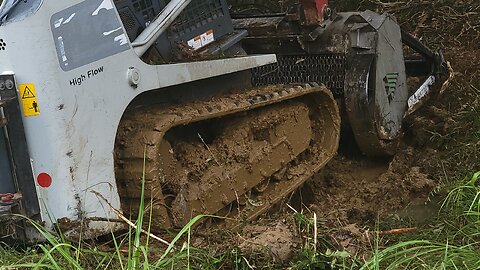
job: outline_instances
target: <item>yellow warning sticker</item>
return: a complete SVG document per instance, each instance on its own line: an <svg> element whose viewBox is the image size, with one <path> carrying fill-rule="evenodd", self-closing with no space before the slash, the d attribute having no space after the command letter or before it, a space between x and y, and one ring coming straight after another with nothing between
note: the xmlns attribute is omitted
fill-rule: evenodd
<svg viewBox="0 0 480 270"><path fill-rule="evenodd" d="M20 96L23 108L24 116L26 117L39 115L40 114L40 110L38 102L34 84L21 84L23 85L19 85Z"/></svg>

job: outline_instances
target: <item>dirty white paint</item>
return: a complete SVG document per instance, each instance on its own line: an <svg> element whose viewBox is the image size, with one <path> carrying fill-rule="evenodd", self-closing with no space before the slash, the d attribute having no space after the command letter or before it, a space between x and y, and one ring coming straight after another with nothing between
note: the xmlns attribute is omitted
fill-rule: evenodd
<svg viewBox="0 0 480 270"><path fill-rule="evenodd" d="M57 28L61 26L63 22L64 18L59 18L61 19L56 20L54 24L55 28Z"/></svg>
<svg viewBox="0 0 480 270"><path fill-rule="evenodd" d="M121 34L121 35L115 37L114 40L114 41L119 42L120 47L121 46L124 45L128 43L128 39L126 35L125 34Z"/></svg>
<svg viewBox="0 0 480 270"><path fill-rule="evenodd" d="M418 89L408 100L408 109L409 111L414 110L417 105L421 103L423 99L429 95L430 91L430 86L432 86L435 82L435 76L431 75Z"/></svg>
<svg viewBox="0 0 480 270"><path fill-rule="evenodd" d="M104 32L103 31L103 35L106 36L107 36L113 33L122 29L123 28L119 27L113 30Z"/></svg>
<svg viewBox="0 0 480 270"><path fill-rule="evenodd" d="M54 26L55 28L59 28L62 24L66 24L68 23L73 19L76 14L77 13L72 13L74 14L71 14L65 21L63 17L59 19L54 22Z"/></svg>
<svg viewBox="0 0 480 270"><path fill-rule="evenodd" d="M114 8L112 3L111 0L104 0L100 5L92 14L92 16L97 16L102 9L110 10Z"/></svg>
<svg viewBox="0 0 480 270"><path fill-rule="evenodd" d="M57 40L58 40L58 42L59 46L62 59L62 60L64 63L64 65L68 65L66 54L63 41L63 37L61 36L59 36Z"/></svg>
<svg viewBox="0 0 480 270"><path fill-rule="evenodd" d="M76 14L77 13L72 13L74 14L70 15L70 17L66 19L63 23L63 24L67 24L68 23L73 19Z"/></svg>
<svg viewBox="0 0 480 270"><path fill-rule="evenodd" d="M99 192L114 208L121 209L115 178L113 153L118 124L126 108L135 97L143 92L247 69L276 62L275 55L267 55L165 65L148 65L141 60L130 45L125 33L115 36L115 42L111 41L114 50L118 44L127 43L126 49L114 54L107 54L102 58L76 66L62 48L66 38L58 29L52 40L53 24L53 16L72 6L94 1L64 0L60 6L58 1L46 1L35 15L21 21L0 27L0 36L16 44L15 49L5 51L0 62L0 71L14 70L18 84L33 83L37 86L37 97L42 106L42 114L34 118L25 118L24 122L30 155L33 160L34 177L43 172L49 173L53 180L52 186L48 188L37 187L40 204L42 208L42 218L47 227L53 228L55 221L64 218L77 222L91 218L116 219L118 218L109 205L95 195L92 191ZM119 224L102 221L90 221L83 231L91 237L107 233L118 228ZM130 67L135 67L143 78L134 90L130 85L126 75ZM84 14L77 12L74 20L67 25L61 25L60 29L72 27L83 17L89 17L95 6ZM106 0L97 8L98 19L103 20L102 16L110 16L108 12L98 12L102 9L113 8L111 0ZM79 46L82 51L91 52L92 42L85 39ZM70 84L73 78L82 78L82 74L87 78L80 84ZM57 18L66 18L74 12L68 10L65 14L61 13ZM120 20L118 14L114 13L112 26ZM109 31L112 27L100 31L96 38ZM79 230L64 233L79 234ZM91 70L95 76L87 76ZM70 64L68 69L60 66ZM37 44L34 51L31 44Z"/></svg>

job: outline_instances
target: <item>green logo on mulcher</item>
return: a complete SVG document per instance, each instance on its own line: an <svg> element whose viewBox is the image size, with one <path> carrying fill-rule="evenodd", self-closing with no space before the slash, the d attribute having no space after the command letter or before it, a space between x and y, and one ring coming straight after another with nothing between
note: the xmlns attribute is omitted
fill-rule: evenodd
<svg viewBox="0 0 480 270"><path fill-rule="evenodd" d="M386 84L385 85L387 96L390 103L394 98L397 86L398 77L398 73L387 73L385 79L384 79Z"/></svg>

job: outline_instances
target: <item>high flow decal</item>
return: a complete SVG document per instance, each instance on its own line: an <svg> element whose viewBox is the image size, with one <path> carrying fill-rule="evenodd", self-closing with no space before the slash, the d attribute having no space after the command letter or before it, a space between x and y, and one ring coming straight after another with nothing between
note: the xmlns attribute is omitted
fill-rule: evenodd
<svg viewBox="0 0 480 270"><path fill-rule="evenodd" d="M101 67L90 70L82 74L77 77L70 80L69 83L72 86L78 86L82 85L83 82L96 76L104 72L104 68L102 65Z"/></svg>
<svg viewBox="0 0 480 270"><path fill-rule="evenodd" d="M34 84L21 84L23 85L19 85L20 96L22 104L24 115L26 117L32 116L36 116L40 114L40 110L36 93Z"/></svg>

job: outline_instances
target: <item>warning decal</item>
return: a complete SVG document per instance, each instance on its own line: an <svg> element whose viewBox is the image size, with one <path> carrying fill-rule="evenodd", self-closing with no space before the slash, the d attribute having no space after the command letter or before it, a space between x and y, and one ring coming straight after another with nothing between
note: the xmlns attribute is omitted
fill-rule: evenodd
<svg viewBox="0 0 480 270"><path fill-rule="evenodd" d="M19 85L20 96L23 108L24 116L26 117L39 115L40 114L40 110L36 94L35 87L33 84L21 84L23 85Z"/></svg>
<svg viewBox="0 0 480 270"><path fill-rule="evenodd" d="M196 50L211 43L215 41L214 34L214 33L212 29L211 29L206 32L200 35L195 37L187 42L188 45L195 50Z"/></svg>

